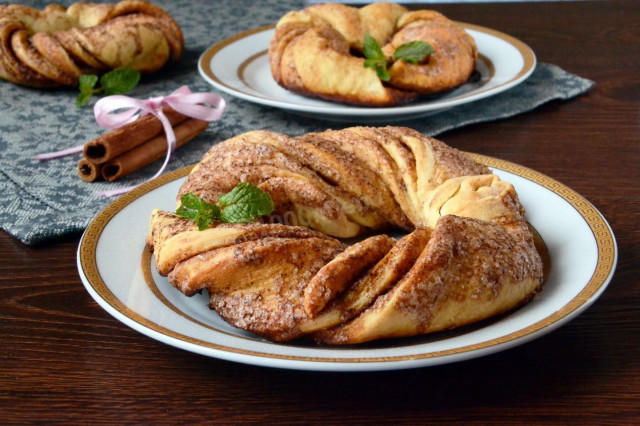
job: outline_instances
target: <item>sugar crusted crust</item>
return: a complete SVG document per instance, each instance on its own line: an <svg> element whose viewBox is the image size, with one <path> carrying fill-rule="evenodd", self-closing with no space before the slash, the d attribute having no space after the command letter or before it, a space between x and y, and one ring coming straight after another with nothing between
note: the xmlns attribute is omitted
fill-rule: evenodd
<svg viewBox="0 0 640 426"><path fill-rule="evenodd" d="M479 321L517 307L531 299L542 288L543 266L514 188L463 153L406 127L354 127L292 137L260 130L242 134L212 147L186 179L177 197L190 191L211 202L240 182L248 181L269 192L277 210L257 224L216 224L204 231L197 231L190 221L162 211L153 212L147 243L153 248L157 267L177 289L188 295L207 289L211 305L228 323L275 341L286 341L305 336L324 344L353 344L384 338L410 336L449 329ZM391 227L410 232L398 242L382 234L362 239L365 234L377 234ZM361 241L346 246L338 238L358 237ZM354 176L367 176L371 186Z"/></svg>

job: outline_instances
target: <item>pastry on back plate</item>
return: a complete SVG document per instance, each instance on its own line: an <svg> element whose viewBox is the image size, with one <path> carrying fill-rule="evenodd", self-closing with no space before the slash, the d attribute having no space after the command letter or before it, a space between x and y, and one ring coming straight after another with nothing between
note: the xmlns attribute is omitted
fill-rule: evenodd
<svg viewBox="0 0 640 426"><path fill-rule="evenodd" d="M67 8L53 3L41 10L19 5L0 5L0 78L22 85L36 87L77 86L81 74L100 74L119 67L129 67L143 73L152 73L171 61L177 61L182 54L184 43L181 29L172 17L160 7L143 1L127 0L118 3L104 4L81 2L73 4Z"/></svg>
<svg viewBox="0 0 640 426"><path fill-rule="evenodd" d="M392 106L412 101L420 96L446 92L467 82L475 69L477 50L474 39L459 25L441 14L431 10L410 11L402 6L392 3L375 3L359 8L338 4L328 3L313 5L299 11L289 12L279 20L269 46L269 58L272 75L277 83L287 89L300 94L348 104L367 106ZM379 46L374 59L364 57L373 44ZM416 43L427 49L419 57L412 57L416 52ZM373 60L375 64L368 64L367 59ZM411 54L404 50L409 45Z"/></svg>

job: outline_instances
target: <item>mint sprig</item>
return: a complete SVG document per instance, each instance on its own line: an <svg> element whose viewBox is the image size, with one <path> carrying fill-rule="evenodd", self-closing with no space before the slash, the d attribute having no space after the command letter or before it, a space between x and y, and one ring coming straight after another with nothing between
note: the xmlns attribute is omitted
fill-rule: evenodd
<svg viewBox="0 0 640 426"><path fill-rule="evenodd" d="M120 67L104 74L99 78L95 75L82 75L79 79L79 93L76 99L76 106L80 107L94 95L98 95L103 93L107 95L121 94L129 91L136 87L140 81L141 75L138 71L128 67ZM99 81L100 85L96 87Z"/></svg>
<svg viewBox="0 0 640 426"><path fill-rule="evenodd" d="M201 199L193 193L188 193L181 196L181 204L176 211L177 216L184 217L195 221L199 230L206 229L210 223L220 218L220 210L217 205L205 201Z"/></svg>
<svg viewBox="0 0 640 426"><path fill-rule="evenodd" d="M386 58L380 46L374 38L366 32L363 47L363 53L365 58L364 67L374 69L381 80L386 82L390 80L390 76L388 70L390 63ZM434 52L433 46L426 42L417 40L402 44L395 51L393 57L394 61L401 60L413 64L417 64L422 62L430 55Z"/></svg>
<svg viewBox="0 0 640 426"><path fill-rule="evenodd" d="M181 195L181 203L176 211L176 215L195 221L199 230L207 229L212 222L217 221L229 223L239 223L252 222L258 217L270 214L276 208L270 196L253 184L243 181L228 193L220 196L218 200L218 205L204 201L193 193L189 193Z"/></svg>

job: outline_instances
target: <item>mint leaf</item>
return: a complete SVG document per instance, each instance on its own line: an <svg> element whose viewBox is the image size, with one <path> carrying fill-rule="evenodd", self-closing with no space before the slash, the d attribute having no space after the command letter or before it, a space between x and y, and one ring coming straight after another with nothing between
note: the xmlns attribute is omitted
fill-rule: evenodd
<svg viewBox="0 0 640 426"><path fill-rule="evenodd" d="M128 67L122 67L113 70L103 75L100 79L100 83L106 95L111 95L125 93L136 87L140 81L141 75L138 71Z"/></svg>
<svg viewBox="0 0 640 426"><path fill-rule="evenodd" d="M95 86L98 81L98 77L95 75L81 75L79 79L79 94L76 99L76 106L79 107L81 106L93 95Z"/></svg>
<svg viewBox="0 0 640 426"><path fill-rule="evenodd" d="M366 33L365 36L363 48L363 53L366 59L386 60L383 52L380 46L376 40L368 33Z"/></svg>
<svg viewBox="0 0 640 426"><path fill-rule="evenodd" d="M429 43L422 41L412 41L403 44L398 47L394 53L394 60L401 60L413 64L421 63L427 56L431 55L434 51L433 47Z"/></svg>
<svg viewBox="0 0 640 426"><path fill-rule="evenodd" d="M251 222L257 217L263 216L271 213L275 207L271 197L265 192L261 190L256 186L247 182L242 182L235 187L232 191L219 197L218 202L222 210L220 216L220 220L229 223L234 223Z"/></svg>
<svg viewBox="0 0 640 426"><path fill-rule="evenodd" d="M363 47L363 53L365 57L364 66L366 68L371 68L375 70L379 78L383 81L389 81L390 77L387 70L388 62L378 42L368 33L366 32Z"/></svg>
<svg viewBox="0 0 640 426"><path fill-rule="evenodd" d="M200 209L202 204L202 200L192 193L188 193L181 196L181 203L179 207L176 211L176 215L183 217L193 220L195 220Z"/></svg>
<svg viewBox="0 0 640 426"><path fill-rule="evenodd" d="M177 215L195 221L200 231L208 228L209 224L220 218L220 209L215 204L204 201L192 193L188 193L181 196L181 203L176 212Z"/></svg>

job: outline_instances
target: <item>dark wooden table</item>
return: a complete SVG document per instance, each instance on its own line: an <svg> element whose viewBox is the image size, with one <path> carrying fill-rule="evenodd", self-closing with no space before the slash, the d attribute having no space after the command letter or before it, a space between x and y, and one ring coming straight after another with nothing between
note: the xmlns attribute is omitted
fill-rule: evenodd
<svg viewBox="0 0 640 426"><path fill-rule="evenodd" d="M551 63L598 83L590 93L572 101L553 103L509 120L473 126L441 135L441 139L453 146L522 164L559 180L589 199L611 223L619 249L618 269L608 289L590 309L567 325L537 340L500 353L468 361L413 370L369 373L325 373L290 371L244 365L208 358L167 346L130 329L103 311L84 289L77 272L75 256L79 235L39 247L26 247L5 233L0 233L0 423L61 423L130 422L158 423L204 421L227 423L358 423L387 421L412 424L441 422L530 424L553 423L640 424L640 47L640 3L631 1L441 5L437 9L460 21L471 22L511 34L532 46L540 61Z"/></svg>

